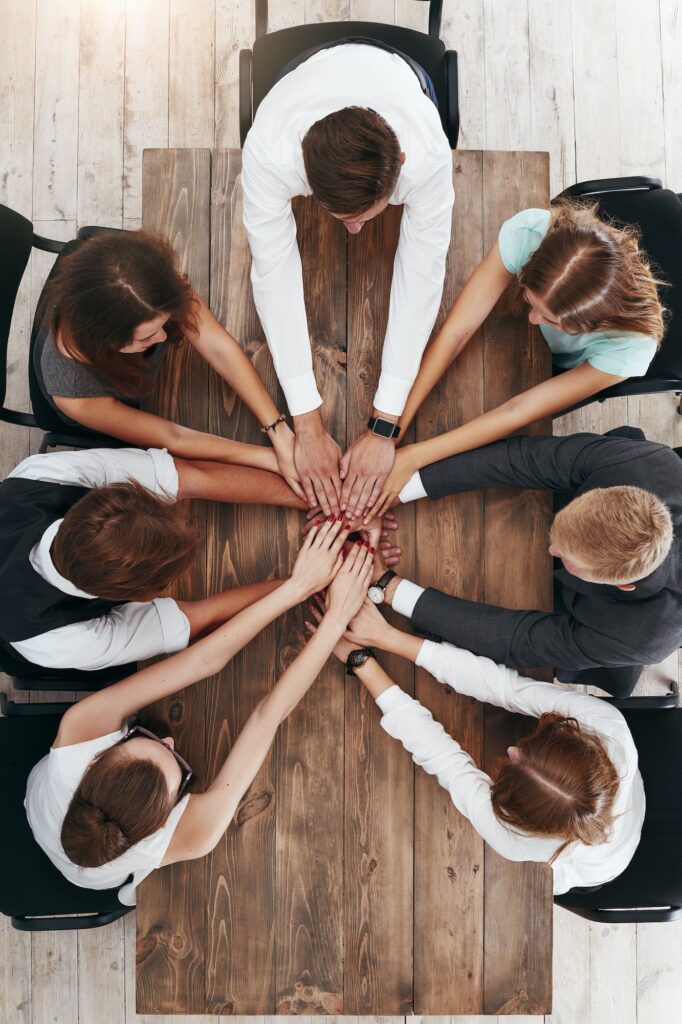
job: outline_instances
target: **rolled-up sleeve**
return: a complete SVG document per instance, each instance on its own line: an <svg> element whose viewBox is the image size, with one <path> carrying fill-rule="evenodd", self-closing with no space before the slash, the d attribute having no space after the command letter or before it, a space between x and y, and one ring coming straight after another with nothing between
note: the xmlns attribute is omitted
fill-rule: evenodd
<svg viewBox="0 0 682 1024"><path fill-rule="evenodd" d="M112 484L134 480L155 494L175 500L178 492L178 475L174 460L166 449L155 449L122 448L118 449L90 449L31 456L19 464L9 476L51 483L76 485L89 488L103 487Z"/></svg>

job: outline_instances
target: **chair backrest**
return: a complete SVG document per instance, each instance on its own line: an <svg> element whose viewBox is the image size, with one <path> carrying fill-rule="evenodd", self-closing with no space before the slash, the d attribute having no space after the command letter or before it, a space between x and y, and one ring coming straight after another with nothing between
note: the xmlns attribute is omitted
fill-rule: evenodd
<svg viewBox="0 0 682 1024"><path fill-rule="evenodd" d="M17 294L31 252L33 231L31 221L4 205L0 205L0 406L4 404L6 392L7 364L7 352L11 322Z"/></svg>
<svg viewBox="0 0 682 1024"><path fill-rule="evenodd" d="M346 37L361 37L378 39L400 50L421 65L432 79L437 97L441 119L445 133L450 139L451 108L456 102L456 87L454 93L448 88L448 69L444 43L436 37L400 26L369 22L330 22L301 25L267 34L256 39L253 46L253 116L263 99L275 84L281 71L290 60L308 49Z"/></svg>
<svg viewBox="0 0 682 1024"><path fill-rule="evenodd" d="M674 377L682 379L682 257L682 200L671 190L661 188L649 190L628 190L608 192L594 197L598 202L600 210L614 220L638 226L641 232L641 242L653 265L653 271L668 283L660 289L661 301L669 312L665 337L646 374L646 378Z"/></svg>
<svg viewBox="0 0 682 1024"><path fill-rule="evenodd" d="M0 671L13 678L17 690L56 690L95 691L134 674L137 670L137 663L129 663L91 672L74 669L57 669L35 665L14 655L8 647L0 642Z"/></svg>
<svg viewBox="0 0 682 1024"><path fill-rule="evenodd" d="M59 716L47 715L0 717L0 817L3 823L4 840L0 846L0 911L8 916L21 917L28 915L61 915L122 910L116 890L93 891L73 885L65 879L37 844L28 823L24 806L27 779L33 767L49 750L58 730Z"/></svg>
<svg viewBox="0 0 682 1024"><path fill-rule="evenodd" d="M623 711L636 744L646 797L646 811L640 844L626 870L612 882L591 893L569 893L556 899L567 906L584 908L651 907L682 904L682 786L682 707L663 710L647 710L627 709Z"/></svg>

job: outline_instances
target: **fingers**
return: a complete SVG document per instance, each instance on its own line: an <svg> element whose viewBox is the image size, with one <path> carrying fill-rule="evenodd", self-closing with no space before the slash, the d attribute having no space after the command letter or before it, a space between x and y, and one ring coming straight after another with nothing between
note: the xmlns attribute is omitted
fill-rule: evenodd
<svg viewBox="0 0 682 1024"><path fill-rule="evenodd" d="M380 548L381 556L385 564L389 567L398 564L402 556L402 552L401 548L382 544Z"/></svg>
<svg viewBox="0 0 682 1024"><path fill-rule="evenodd" d="M342 457L339 464L340 474L340 480L345 481L348 471L351 455L350 448ZM344 501L344 494L345 486L341 493L341 500Z"/></svg>
<svg viewBox="0 0 682 1024"><path fill-rule="evenodd" d="M340 500L341 510L345 512L348 508L351 492L357 478L357 474L353 473L348 474L348 466L347 464L345 475L342 475L343 483L341 491Z"/></svg>
<svg viewBox="0 0 682 1024"><path fill-rule="evenodd" d="M319 477L315 476L311 478L314 489L312 502L308 496L308 492L306 489L306 495L311 506L319 505L324 515L329 516L331 509L322 481Z"/></svg>
<svg viewBox="0 0 682 1024"><path fill-rule="evenodd" d="M297 478L285 475L285 480L292 491L302 500L309 500Z"/></svg>
<svg viewBox="0 0 682 1024"><path fill-rule="evenodd" d="M372 517L369 510L373 507L382 492L381 483L381 478L377 477L375 480L370 493L365 502L365 516L363 521L366 525Z"/></svg>
<svg viewBox="0 0 682 1024"><path fill-rule="evenodd" d="M339 552L345 539L345 532L343 529L343 518L340 514L339 516L329 515L324 522L318 526L319 519L315 525L315 529L312 532L314 539L315 546L321 550L332 550L336 541Z"/></svg>
<svg viewBox="0 0 682 1024"><path fill-rule="evenodd" d="M357 518L362 510L359 506L359 501L363 488L365 482L364 478L356 475L353 480L352 487L348 496L346 515L350 518Z"/></svg>
<svg viewBox="0 0 682 1024"><path fill-rule="evenodd" d="M305 498L311 509L317 507L319 503L316 497L316 492L313 480L311 476L307 476L303 475L301 481L304 492Z"/></svg>
<svg viewBox="0 0 682 1024"><path fill-rule="evenodd" d="M333 477L324 476L320 480L320 485L324 494L324 499L321 503L325 509L327 515L332 514L336 515L339 511L339 501L338 494Z"/></svg>
<svg viewBox="0 0 682 1024"><path fill-rule="evenodd" d="M362 480L362 485L356 504L355 512L356 516L361 516L368 505L370 496L378 479L374 476Z"/></svg>

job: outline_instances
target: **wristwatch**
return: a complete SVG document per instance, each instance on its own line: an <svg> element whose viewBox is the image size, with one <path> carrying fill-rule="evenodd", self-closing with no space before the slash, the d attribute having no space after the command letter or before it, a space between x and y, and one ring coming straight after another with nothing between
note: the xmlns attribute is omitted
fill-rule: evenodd
<svg viewBox="0 0 682 1024"><path fill-rule="evenodd" d="M369 586L368 591L368 597L375 605L379 605L385 602L385 590L388 584L396 574L393 570L389 569L374 583Z"/></svg>
<svg viewBox="0 0 682 1024"><path fill-rule="evenodd" d="M352 650L349 654L346 663L346 674L355 676L355 669L363 666L369 658L375 658L375 651L370 647L364 647L364 648Z"/></svg>
<svg viewBox="0 0 682 1024"><path fill-rule="evenodd" d="M379 417L370 416L368 420L368 429L375 434L386 439L393 439L399 435L400 431L400 426L389 420Z"/></svg>

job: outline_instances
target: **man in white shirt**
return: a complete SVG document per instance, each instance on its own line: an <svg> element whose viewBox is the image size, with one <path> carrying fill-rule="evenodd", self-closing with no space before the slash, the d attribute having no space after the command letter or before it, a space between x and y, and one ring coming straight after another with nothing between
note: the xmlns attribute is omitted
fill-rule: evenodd
<svg viewBox="0 0 682 1024"><path fill-rule="evenodd" d="M436 107L410 63L402 56L367 44L349 43L314 53L279 80L260 104L243 151L244 222L253 258L251 276L255 301L296 431L295 462L310 506L320 505L326 514L342 509L357 515L375 499L394 459L394 436L440 304L453 203L452 156ZM343 456L336 442L325 432L320 414L321 400L313 373L292 197L312 195L354 235L390 204L403 206L379 383L368 428Z"/></svg>
<svg viewBox="0 0 682 1024"><path fill-rule="evenodd" d="M233 589L197 601L180 601L161 595L193 560L197 538L174 507L176 500L193 497L230 501L230 471L235 467L176 459L161 449L95 449L32 456L20 463L0 486L0 644L15 656L32 664L57 669L98 670L177 651L280 585L277 579ZM261 484L253 501L268 501ZM291 493L291 504L302 503Z"/></svg>

